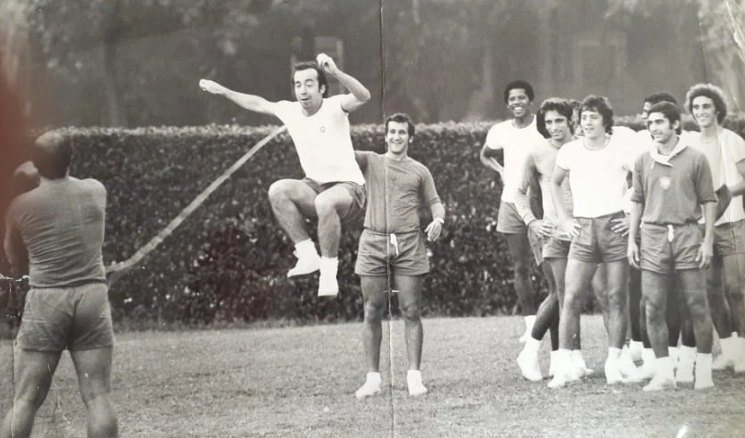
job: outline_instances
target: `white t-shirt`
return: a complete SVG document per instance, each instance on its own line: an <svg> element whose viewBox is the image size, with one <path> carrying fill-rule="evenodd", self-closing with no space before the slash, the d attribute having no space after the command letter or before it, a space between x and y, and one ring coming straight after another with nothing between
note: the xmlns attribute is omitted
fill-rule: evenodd
<svg viewBox="0 0 745 438"><path fill-rule="evenodd" d="M341 107L341 95L323 99L322 107L313 116L304 116L299 102L281 101L277 102L275 109L275 115L284 123L295 145L301 166L307 177L322 183L345 181L352 182L362 185L365 181L356 161L350 135L350 126L347 113Z"/></svg>
<svg viewBox="0 0 745 438"><path fill-rule="evenodd" d="M744 180L737 168L737 163L745 160L745 140L733 131L723 128L716 140L708 143L703 141L700 133L691 133L691 146L704 153L708 160L711 170L714 189L718 189L724 184L731 186ZM732 198L728 208L714 225L720 225L745 219L745 213L743 206L742 194Z"/></svg>
<svg viewBox="0 0 745 438"><path fill-rule="evenodd" d="M624 135L619 137L613 135L605 148L597 150L591 150L585 147L583 138L568 143L559 150L556 163L558 167L568 172L573 201L573 215L577 217L594 218L622 211L624 207L624 199L627 188L626 175L633 166L634 154L629 153L629 146Z"/></svg>
<svg viewBox="0 0 745 438"><path fill-rule="evenodd" d="M485 143L491 150L504 149L504 168L503 189L501 197L501 201L514 203L516 192L522 180L522 174L528 154L533 146L545 140L537 130L535 115L531 123L523 128L516 128L511 120L504 121L493 126L488 132Z"/></svg>

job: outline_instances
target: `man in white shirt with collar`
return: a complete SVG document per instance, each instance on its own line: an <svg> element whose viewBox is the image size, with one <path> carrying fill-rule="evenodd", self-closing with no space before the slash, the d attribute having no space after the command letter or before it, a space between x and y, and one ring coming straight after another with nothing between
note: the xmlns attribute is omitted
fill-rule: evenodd
<svg viewBox="0 0 745 438"><path fill-rule="evenodd" d="M357 109L370 99L370 92L357 80L339 69L331 57L320 53L315 62L296 63L293 75L293 85L297 102L282 101L271 102L259 96L236 92L209 80L200 80L200 87L210 93L224 96L245 109L277 117L285 124L293 141L306 177L302 180L282 179L272 184L269 190L269 198L276 218L295 245L295 253L298 258L297 264L288 273L288 277L310 274L320 269L318 296L335 296L338 292L337 274L338 264L338 249L343 219L364 208L365 197L364 178L356 161L350 135L348 114ZM320 258L305 226L305 217L318 217L318 235L321 255ZM326 73L333 76L351 93L329 97Z"/></svg>

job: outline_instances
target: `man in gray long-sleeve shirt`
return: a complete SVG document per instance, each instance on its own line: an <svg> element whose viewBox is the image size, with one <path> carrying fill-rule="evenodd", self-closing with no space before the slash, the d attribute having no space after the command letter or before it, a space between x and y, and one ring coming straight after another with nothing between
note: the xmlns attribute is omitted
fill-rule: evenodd
<svg viewBox="0 0 745 438"><path fill-rule="evenodd" d="M12 265L22 270L28 265L30 290L26 297L22 322L16 341L15 368L15 394L12 408L6 415L0 434L0 438L25 437L30 435L36 412L45 399L62 352L69 349L78 376L80 392L88 412L88 437L117 437L117 419L109 400L113 339L112 321L102 255L107 191L101 183L93 179L79 180L68 175L72 153L70 143L59 134L47 132L36 140L32 162L40 175L40 186L14 199L8 211L6 221L5 250Z"/></svg>

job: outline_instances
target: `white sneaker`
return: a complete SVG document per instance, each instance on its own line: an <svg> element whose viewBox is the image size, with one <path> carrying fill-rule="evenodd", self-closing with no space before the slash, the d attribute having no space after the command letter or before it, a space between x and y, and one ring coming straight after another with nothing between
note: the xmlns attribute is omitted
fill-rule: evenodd
<svg viewBox="0 0 745 438"><path fill-rule="evenodd" d="M407 371L407 383L408 391L410 396L420 396L426 394L429 390L423 385L420 371L412 370Z"/></svg>
<svg viewBox="0 0 745 438"><path fill-rule="evenodd" d="M649 384L643 387L643 391L658 391L668 389L672 389L677 388L677 386L674 378L667 377L663 376L663 373L657 373L652 379Z"/></svg>
<svg viewBox="0 0 745 438"><path fill-rule="evenodd" d="M535 382L544 380L541 373L537 355L533 354L525 347L519 354L517 358L517 363L524 378Z"/></svg>
<svg viewBox="0 0 745 438"><path fill-rule="evenodd" d="M640 383L649 380L653 378L655 374L655 368L653 363L644 363L642 366L637 368L635 373L631 375L624 378L624 383Z"/></svg>
<svg viewBox="0 0 745 438"><path fill-rule="evenodd" d="M735 363L733 359L724 354L720 354L717 358L713 360L712 365L712 370L716 371L720 371L725 370L729 368L734 368Z"/></svg>
<svg viewBox="0 0 745 438"><path fill-rule="evenodd" d="M320 269L320 257L318 254L314 254L314 256L308 255L302 257L298 256L297 251L293 254L299 259L293 268L289 270L287 276L288 278L310 274Z"/></svg>
<svg viewBox="0 0 745 438"><path fill-rule="evenodd" d="M552 389L556 389L565 387L568 382L572 381L571 375L570 377L565 370L559 369L554 375L552 379L548 384L548 388Z"/></svg>
<svg viewBox="0 0 745 438"><path fill-rule="evenodd" d="M604 370L607 384L612 385L623 382L623 377L620 371L620 359L610 359L610 358L605 361Z"/></svg>
<svg viewBox="0 0 745 438"><path fill-rule="evenodd" d="M355 392L355 396L357 399L361 399L379 394L380 394L381 390L381 379L379 373L368 373L365 383Z"/></svg>
<svg viewBox="0 0 745 438"><path fill-rule="evenodd" d="M594 371L594 370L588 368L580 350L573 350L572 353L571 359L573 367L570 375L574 380L578 380L584 377L591 375Z"/></svg>

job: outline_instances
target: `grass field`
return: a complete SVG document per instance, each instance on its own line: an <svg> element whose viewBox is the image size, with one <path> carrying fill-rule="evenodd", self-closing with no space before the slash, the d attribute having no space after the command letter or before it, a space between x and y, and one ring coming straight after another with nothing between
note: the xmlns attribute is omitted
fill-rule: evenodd
<svg viewBox="0 0 745 438"><path fill-rule="evenodd" d="M522 321L516 317L449 319L426 319L423 377L431 393L419 398L408 398L405 383L405 352L402 322L395 321L384 331L383 380L387 387L380 396L357 402L352 393L365 379L359 323L274 329L179 332L146 332L121 334L117 337L113 399L119 415L121 437L612 437L745 437L745 377L726 372L715 374L715 389L704 391L683 388L661 393L643 393L640 385L607 387L601 371L606 348L600 318L595 315L582 318L587 365L598 370L589 378L563 390L549 390L545 383L523 381L515 364ZM65 353L48 399L38 414L34 437L81 437L85 435L85 413L78 395L70 358ZM12 396L11 375L12 352L10 340L0 343L0 411L7 411ZM542 370L548 367L548 341L543 343Z"/></svg>

